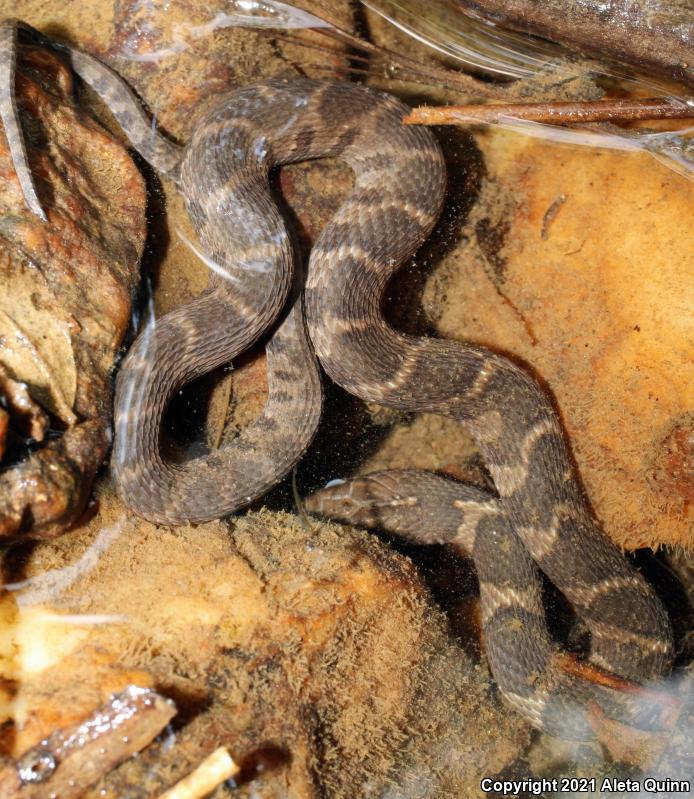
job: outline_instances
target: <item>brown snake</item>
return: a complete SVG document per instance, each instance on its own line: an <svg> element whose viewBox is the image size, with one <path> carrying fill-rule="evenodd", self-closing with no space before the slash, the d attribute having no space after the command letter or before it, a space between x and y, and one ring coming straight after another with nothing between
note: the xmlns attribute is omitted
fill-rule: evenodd
<svg viewBox="0 0 694 799"><path fill-rule="evenodd" d="M360 398L404 410L434 412L457 419L473 434L493 478L498 497L421 471L381 473L324 489L308 499L308 509L354 522L381 526L420 541L457 543L473 555L480 579L486 648L494 674L505 698L536 725L566 737L591 738L585 708L592 701L616 716L639 724L640 712L619 693L572 677L557 666L557 648L546 629L538 568L563 592L591 633L590 662L637 683L659 677L673 656L668 618L652 589L603 533L590 512L552 404L535 379L509 359L482 347L397 333L381 317L381 299L387 280L427 237L438 219L445 192L445 167L438 144L430 131L401 124L407 108L390 96L354 84L305 80L272 80L230 93L200 120L189 143L181 150L156 134L125 83L99 61L71 47L49 42L27 26L18 28L25 37L69 52L74 69L101 95L143 158L177 181L200 238L211 273L209 287L189 304L145 325L118 374L112 467L119 495L135 512L158 523L198 522L227 515L264 493L292 467L310 442L320 417L321 389L313 348L329 377ZM229 361L253 343L275 323L291 294L290 308L267 344L269 397L263 416L228 446L183 463L164 462L159 449L160 424L168 402L181 385ZM293 253L288 232L268 186L268 172L275 166L325 156L341 157L354 169L355 187L313 246L304 295L312 349L304 325L300 291L291 292ZM4 24L0 84L5 128L29 206L44 213L27 165L11 91L15 27Z"/></svg>

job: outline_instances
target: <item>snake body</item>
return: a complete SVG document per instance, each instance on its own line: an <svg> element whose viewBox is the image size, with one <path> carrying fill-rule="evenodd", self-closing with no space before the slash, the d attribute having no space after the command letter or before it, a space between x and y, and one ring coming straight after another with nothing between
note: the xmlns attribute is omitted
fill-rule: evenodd
<svg viewBox="0 0 694 799"><path fill-rule="evenodd" d="M401 124L406 108L391 96L349 83L306 80L272 80L232 92L200 120L189 143L181 150L153 132L126 84L96 59L62 44L80 75L102 96L140 154L178 183L211 270L209 287L194 300L162 318L148 321L123 363L117 379L113 473L120 496L137 513L156 522L174 524L218 518L242 507L277 482L306 450L320 418L321 390L315 356L332 379L359 398L404 410L433 412L456 418L473 434L496 485L497 497L423 472L384 473L323 490L307 501L312 510L359 523L378 524L418 540L441 540L462 545L473 554L480 575L486 646L492 669L506 699L536 725L576 739L592 737L584 710L590 701L633 720L636 710L615 710L615 693L562 673L544 620L538 567L566 596L591 631L591 662L638 683L660 676L672 659L669 622L655 593L603 533L589 510L551 401L532 376L505 357L484 348L449 341L405 336L389 327L381 315L381 298L388 279L427 237L438 219L445 192L445 166L439 146L430 131ZM161 421L169 399L181 385L229 361L268 331L269 400L262 417L228 446L181 464L164 461L159 446ZM304 324L300 290L294 290L292 243L267 183L271 167L324 156L342 157L355 171L355 187L320 236L312 250L304 295L310 342ZM13 150L22 186L31 181L24 150L15 141ZM39 194L26 199L42 208ZM277 323L289 296L289 310ZM6 106L3 119L17 114ZM24 36L38 36L24 25Z"/></svg>

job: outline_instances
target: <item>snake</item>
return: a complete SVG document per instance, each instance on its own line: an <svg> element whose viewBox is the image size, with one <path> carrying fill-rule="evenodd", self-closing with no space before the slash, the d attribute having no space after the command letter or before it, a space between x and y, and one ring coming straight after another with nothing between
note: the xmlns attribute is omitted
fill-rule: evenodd
<svg viewBox="0 0 694 799"><path fill-rule="evenodd" d="M654 711L613 686L579 677L562 667L562 651L549 632L542 599L542 574L562 592L590 633L589 664L640 686L665 675L673 658L672 632L665 609L652 587L606 535L590 508L552 399L534 375L507 356L476 344L407 335L388 325L381 310L387 281L430 235L441 213L446 193L446 169L440 145L429 129L402 124L408 108L393 96L356 83L298 78L274 78L229 92L203 114L183 148L158 134L127 84L104 63L68 44L53 42L25 24L9 21L0 26L0 110L17 172L30 211L50 220L39 186L34 185L11 85L17 38L57 48L69 56L73 69L100 95L136 150L177 185L200 240L196 250L211 272L205 291L159 319L150 313L117 373L111 466L119 496L136 513L158 524L196 523L229 515L261 496L284 476L307 450L320 420L322 393L319 365L335 383L359 399L410 412L429 412L456 419L474 437L495 487L489 492L424 471L392 471L340 481L306 498L307 511L355 524L380 527L420 543L441 542L464 549L473 559L479 576L485 650L502 697L536 727L563 737L585 740L595 737L590 707L637 725L650 723ZM230 361L254 343L266 340L269 399L261 416L229 444L183 462L163 458L160 443L162 420L170 399L182 385ZM354 172L354 187L313 244L306 276L296 269L293 241L268 179L277 166L324 157L342 158Z"/></svg>

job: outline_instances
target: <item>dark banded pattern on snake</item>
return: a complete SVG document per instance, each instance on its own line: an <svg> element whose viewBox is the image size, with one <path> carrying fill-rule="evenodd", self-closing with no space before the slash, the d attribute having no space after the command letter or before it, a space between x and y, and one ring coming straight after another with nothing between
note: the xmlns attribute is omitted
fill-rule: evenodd
<svg viewBox="0 0 694 799"><path fill-rule="evenodd" d="M507 702L539 728L563 738L587 741L595 737L588 713L593 703L609 716L630 724L651 724L659 709L645 699L626 696L576 677L563 668L559 646L548 633L540 571L513 528L500 500L484 490L426 471L394 470L374 473L344 481L338 480L304 500L307 511L355 525L385 530L417 544L447 544L473 559L479 582L484 650L495 680ZM610 606L616 602L625 613L635 606L630 592L643 592L642 581L626 571L591 585L584 595L582 606L576 608L583 619L589 612L593 629L600 624L601 614L614 618ZM612 665L619 656L631 663L629 649L640 644L630 629L611 624L611 632L618 647L620 640L628 646L619 654L610 655ZM669 640L663 635L660 648L663 668L669 656ZM641 642L646 651L652 647L652 631ZM660 666L651 661L649 678L657 676ZM644 663L637 655L638 666Z"/></svg>
<svg viewBox="0 0 694 799"><path fill-rule="evenodd" d="M462 491L447 506L464 512L456 527L474 525L474 557L483 576L487 646L503 693L534 723L552 729L556 712L582 707L592 698L608 706L604 690L569 682L554 670L546 630L535 601L539 595L536 563L569 599L592 632L592 662L638 682L659 676L672 658L668 620L654 592L608 540L592 517L573 467L555 411L535 379L506 358L486 349L447 341L403 336L387 326L380 313L381 296L387 279L424 241L438 218L445 190L445 169L439 148L430 132L400 124L407 109L391 97L350 83L275 80L233 92L201 119L182 154L143 125L141 112L124 82L95 59L79 53L76 69L97 89L140 152L178 182L199 235L211 273L209 288L191 303L146 326L126 358L118 375L113 469L120 495L138 513L160 523L200 521L228 514L263 493L289 469L309 443L320 414L320 384L297 298L268 345L270 395L264 415L230 446L183 464L164 463L159 453L159 427L168 400L180 385L226 362L259 338L276 321L290 290L293 253L284 224L267 185L271 166L323 156L340 156L355 171L355 188L318 240L311 254L306 300L312 344L330 377L360 398L407 410L437 412L460 420L474 436L493 476L500 498ZM445 502L430 503L443 489L411 494L405 477L388 502L406 493L433 512L422 521L451 529L436 513L446 511ZM506 608L527 624L515 629L502 623ZM582 716L568 735L590 737L585 720ZM492 543L508 545L518 557L502 560Z"/></svg>
<svg viewBox="0 0 694 799"><path fill-rule="evenodd" d="M68 54L74 70L100 95L141 156L178 184L205 251L201 256L211 270L207 289L190 303L156 320L152 314L122 363L116 382L115 435L111 464L118 493L125 503L149 520L163 524L202 522L228 515L265 493L288 473L313 439L320 418L322 394L317 363L307 338L299 291L292 291L294 254L291 239L267 181L272 165L325 155L326 149L342 155L349 139L364 146L356 129L358 104L345 104L343 114L352 128L337 143L312 133L313 119L322 102L342 104L341 92L331 92L331 85L270 83L236 92L233 107L225 101L207 114L184 149L176 146L154 131L131 90L123 80L99 60L64 43L55 42L25 24L6 21L0 29L4 51L0 79L5 86L5 116L14 122L6 130L20 181L30 209L46 218L28 168L12 91L16 35ZM180 463L163 460L159 443L162 420L169 400L181 386L230 361L257 341L276 321L292 292L291 306L266 345L270 395L261 417L226 447ZM271 148L265 125L279 132L286 126L289 135L275 137ZM298 138L291 121L303 120L306 133ZM361 99L362 110L371 105Z"/></svg>

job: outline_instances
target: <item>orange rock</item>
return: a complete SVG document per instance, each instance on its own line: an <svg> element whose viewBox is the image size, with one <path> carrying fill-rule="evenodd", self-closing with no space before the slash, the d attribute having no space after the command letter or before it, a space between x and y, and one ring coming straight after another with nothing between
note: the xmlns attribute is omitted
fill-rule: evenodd
<svg viewBox="0 0 694 799"><path fill-rule="evenodd" d="M631 548L675 543L694 549L691 496L693 483L691 389L694 380L694 318L688 311L694 265L691 244L694 185L644 153L625 153L585 147L570 148L488 128L477 137L489 174L468 224L472 244L461 244L429 283L425 303L446 295L437 324L440 335L481 342L525 360L548 385L556 398L587 492L606 530L620 546ZM484 233L499 232L497 240Z"/></svg>

